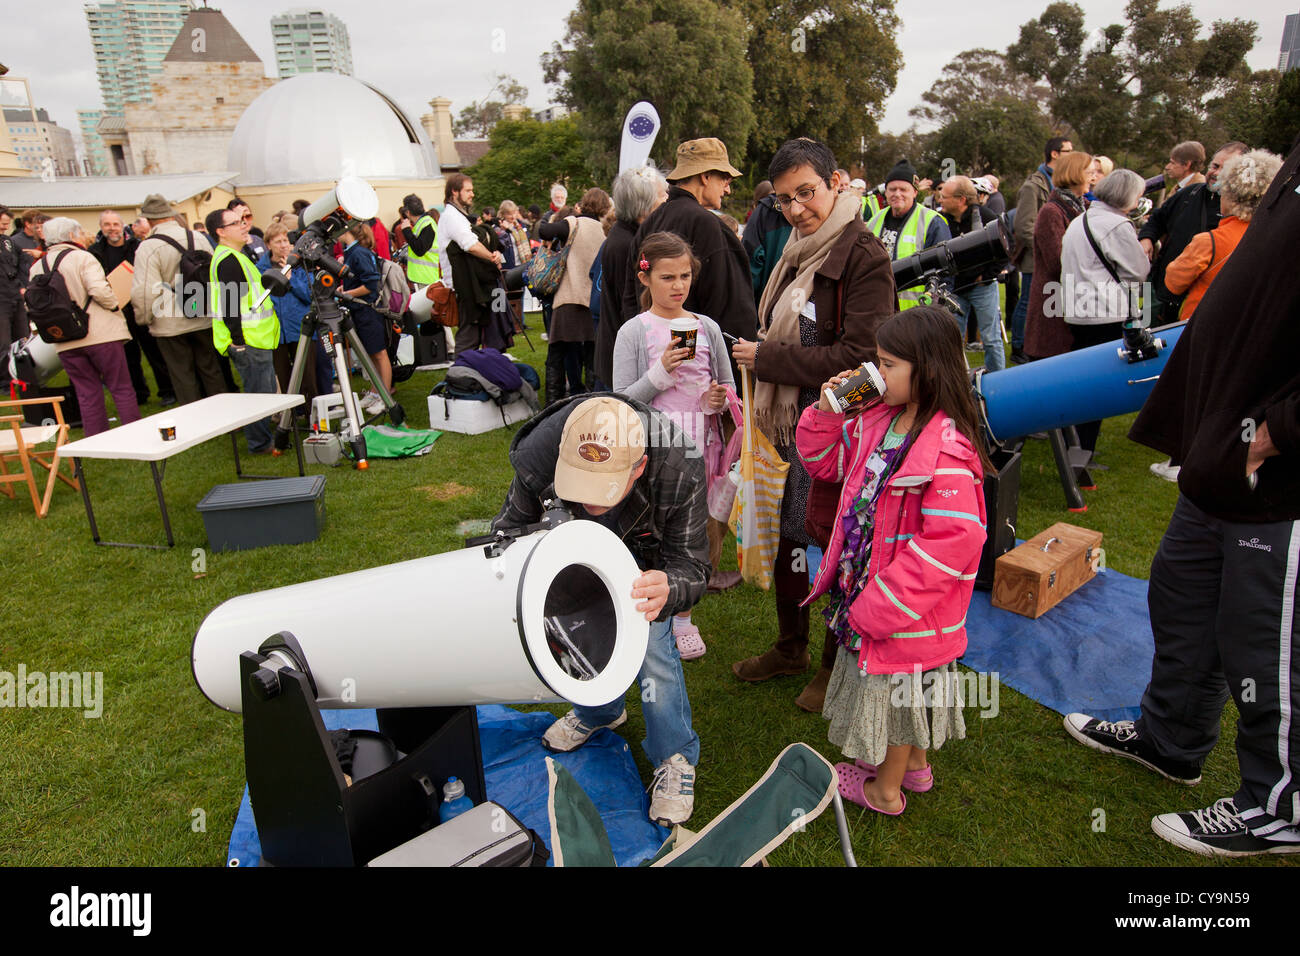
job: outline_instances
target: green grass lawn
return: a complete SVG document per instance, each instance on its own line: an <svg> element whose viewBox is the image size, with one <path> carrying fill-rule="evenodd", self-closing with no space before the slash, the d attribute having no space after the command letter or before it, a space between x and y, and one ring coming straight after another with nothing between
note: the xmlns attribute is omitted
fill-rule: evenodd
<svg viewBox="0 0 1300 956"><path fill-rule="evenodd" d="M445 434L426 458L372 462L370 472L311 467L327 475L325 532L315 544L206 555L206 534L195 504L215 484L234 481L230 444L217 439L173 459L164 480L178 546L165 552L94 547L79 496L64 485L56 491L49 518L37 522L26 498L0 500L8 589L0 609L0 671L103 671L105 703L99 720L64 709L0 709L0 861L13 865L221 865L244 784L240 720L208 704L194 685L188 662L192 637L206 613L232 596L459 548L462 522L494 515L511 478L505 452L516 427L473 437ZM1183 865L1206 862L1155 838L1149 826L1153 813L1204 807L1237 789L1233 705L1223 714L1223 744L1208 758L1202 784L1190 790L1167 782L1129 762L1093 754L1067 739L1057 714L1002 686L996 719L968 710L968 736L935 753L936 789L911 797L905 817L890 820L849 805L855 852L860 864ZM684 666L702 750L693 827L699 828L747 789L786 744L802 739L836 762L822 718L794 708L800 677L747 686L732 676L731 662L767 648L776 629L772 595L744 585L724 595L706 597L695 612L709 654ZM1105 422L1097 455L1108 465L1084 515L1068 514L1046 442L1030 442L1025 454L1017 532L1026 538L1059 519L1101 530L1110 568L1145 578L1177 490L1146 471L1158 454L1127 441L1128 418ZM108 540L163 540L148 470L142 463L89 461L87 467L102 535ZM833 821L828 815L771 855L773 865L837 865L840 859ZM441 374L420 373L396 389L414 428L427 426L426 394ZM430 626L437 627L439 603L457 587L451 579L404 598L427 606ZM646 781L650 770L638 746L645 730L636 704L623 731ZM297 474L292 456L256 460L256 471ZM514 354L542 370L545 355L520 340ZM385 627L379 600L373 627ZM534 343L541 326L531 315Z"/></svg>

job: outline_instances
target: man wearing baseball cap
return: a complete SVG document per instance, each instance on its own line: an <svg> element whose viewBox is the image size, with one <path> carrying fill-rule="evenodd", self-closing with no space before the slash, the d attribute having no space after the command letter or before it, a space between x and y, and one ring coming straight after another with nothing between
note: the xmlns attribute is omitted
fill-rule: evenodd
<svg viewBox="0 0 1300 956"><path fill-rule="evenodd" d="M713 318L726 333L753 341L757 332L757 309L751 282L749 259L740 241L712 210L720 210L732 179L742 174L730 164L725 144L717 138L705 138L684 142L678 147L676 166L665 176L670 183L667 199L641 223L631 249L627 281L622 292L622 318L627 321L641 312L637 262L644 239L658 231L674 232L686 240L700 263L700 270L683 304L684 309Z"/></svg>
<svg viewBox="0 0 1300 956"><path fill-rule="evenodd" d="M631 597L641 599L636 609L652 622L646 656L633 689L640 694L647 734L642 746L655 769L649 819L666 826L684 822L691 816L699 739L693 728L682 668L671 624L673 614L689 610L703 594L710 569L706 520L708 515L703 458L667 416L639 402L604 394L555 404L523 426L511 444L510 458L515 474L502 509L493 521L493 530L521 529L542 519L544 501L557 498L570 503L575 518L597 520L622 538L643 572L632 583ZM574 751L600 729L618 727L628 719L623 698L599 707L576 706L549 728L542 741L551 751Z"/></svg>

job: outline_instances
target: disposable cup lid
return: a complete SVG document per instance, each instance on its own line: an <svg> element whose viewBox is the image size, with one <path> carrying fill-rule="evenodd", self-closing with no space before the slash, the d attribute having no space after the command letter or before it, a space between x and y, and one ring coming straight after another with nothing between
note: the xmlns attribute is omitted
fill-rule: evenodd
<svg viewBox="0 0 1300 956"><path fill-rule="evenodd" d="M672 331L691 331L696 330L700 327L698 320L688 317L672 319L669 326Z"/></svg>

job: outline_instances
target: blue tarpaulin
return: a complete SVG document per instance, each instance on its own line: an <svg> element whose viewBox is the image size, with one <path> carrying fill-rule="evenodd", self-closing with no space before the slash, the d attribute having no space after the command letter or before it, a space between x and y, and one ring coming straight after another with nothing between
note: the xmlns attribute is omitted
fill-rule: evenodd
<svg viewBox="0 0 1300 956"><path fill-rule="evenodd" d="M960 663L978 672L997 672L1000 682L1062 714L1081 712L1110 722L1138 717L1141 697L1150 676L1154 647L1146 599L1148 582L1107 569L1036 620L992 607L990 591L975 590L967 617L968 648ZM810 581L815 574L823 554L815 546L808 549Z"/></svg>
<svg viewBox="0 0 1300 956"><path fill-rule="evenodd" d="M997 672L1000 682L1060 713L1082 712L1110 722L1137 718L1141 697L1150 676L1154 646L1146 600L1148 582L1108 570L1083 586L1036 620L992 607L990 592L976 590L967 617L968 648L960 663L979 672Z"/></svg>
<svg viewBox="0 0 1300 956"><path fill-rule="evenodd" d="M506 706L492 705L477 708L488 798L506 808L550 845L550 831L547 813L548 786L544 758L551 755L575 777L600 812L619 866L634 866L652 857L670 833L648 821L648 799L627 743L615 732L599 730L583 747L569 754L550 754L541 744L541 736L555 718L548 713L522 713ZM230 841L227 862L232 866L256 866L260 859L260 847L246 786ZM374 710L323 710L322 716L326 729L378 729Z"/></svg>

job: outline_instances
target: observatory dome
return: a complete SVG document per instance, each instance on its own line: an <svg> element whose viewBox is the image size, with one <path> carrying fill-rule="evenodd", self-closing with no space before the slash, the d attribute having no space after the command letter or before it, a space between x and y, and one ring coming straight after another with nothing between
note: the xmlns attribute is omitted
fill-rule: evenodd
<svg viewBox="0 0 1300 956"><path fill-rule="evenodd" d="M328 182L349 174L366 179L434 180L442 176L435 150L425 131L384 93L353 77L332 73L305 73L281 80L261 94L243 112L231 138L226 169L238 171L238 186Z"/></svg>

